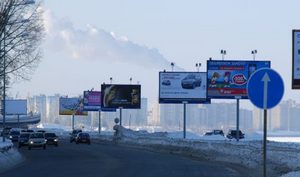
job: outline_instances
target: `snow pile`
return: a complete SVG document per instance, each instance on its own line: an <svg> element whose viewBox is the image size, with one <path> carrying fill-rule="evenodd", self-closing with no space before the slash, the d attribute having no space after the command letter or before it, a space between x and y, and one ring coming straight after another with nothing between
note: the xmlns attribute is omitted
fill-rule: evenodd
<svg viewBox="0 0 300 177"><path fill-rule="evenodd" d="M136 132L117 125L113 128L117 132L116 134L120 143L130 144L151 148L167 150L187 155L200 157L204 159L232 163L238 164L251 169L260 175L262 168L263 151L262 140L255 140L259 136L254 136L253 140L244 140L237 142L234 140L228 140L221 136L203 136L196 140L186 139L170 138L167 132L155 133L148 133L145 131L140 131ZM268 174L273 174L270 176L278 176L285 173L293 171L298 171L300 168L299 158L300 160L300 144L284 143L272 142L268 141L267 146L267 160Z"/></svg>
<svg viewBox="0 0 300 177"><path fill-rule="evenodd" d="M6 142L0 142L0 173L10 168L11 168L16 165L22 161L22 157L20 153L16 150L13 148L13 144L10 140L6 140Z"/></svg>
<svg viewBox="0 0 300 177"><path fill-rule="evenodd" d="M291 172L280 177L299 177L300 175L300 171L296 171L298 172Z"/></svg>

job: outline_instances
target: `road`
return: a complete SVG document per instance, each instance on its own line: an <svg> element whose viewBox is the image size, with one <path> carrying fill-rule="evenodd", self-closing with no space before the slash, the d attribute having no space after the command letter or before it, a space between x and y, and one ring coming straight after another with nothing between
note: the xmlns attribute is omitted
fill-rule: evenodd
<svg viewBox="0 0 300 177"><path fill-rule="evenodd" d="M70 143L66 141L60 142L59 147L49 146L44 150L41 148L30 150L25 147L19 150L25 157L24 162L15 168L0 174L1 177L225 177L244 176L226 165L212 162L191 159L177 155L147 151L145 150L109 144L92 143L91 145Z"/></svg>

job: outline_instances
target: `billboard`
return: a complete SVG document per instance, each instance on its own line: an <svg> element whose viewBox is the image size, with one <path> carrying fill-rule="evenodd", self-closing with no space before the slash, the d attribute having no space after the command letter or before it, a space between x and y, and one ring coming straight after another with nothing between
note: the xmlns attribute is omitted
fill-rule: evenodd
<svg viewBox="0 0 300 177"><path fill-rule="evenodd" d="M84 91L83 96L83 101L84 99L83 103L84 109L86 111L99 111L101 108L101 92L99 91Z"/></svg>
<svg viewBox="0 0 300 177"><path fill-rule="evenodd" d="M300 30L293 30L292 33L292 89L300 89Z"/></svg>
<svg viewBox="0 0 300 177"><path fill-rule="evenodd" d="M121 107L125 109L138 109L140 108L141 98L141 85L130 85L110 84L102 84L101 87L101 92L102 96L101 97L102 103L101 105L103 109L108 108L121 108Z"/></svg>
<svg viewBox="0 0 300 177"><path fill-rule="evenodd" d="M81 98L65 98L61 97L59 100L59 115L78 115L87 116L88 114L85 110L84 112L83 99Z"/></svg>
<svg viewBox="0 0 300 177"><path fill-rule="evenodd" d="M27 101L26 99L22 99L20 100L5 100L5 106L6 104L5 108L6 114L19 115L26 115L27 113Z"/></svg>
<svg viewBox="0 0 300 177"><path fill-rule="evenodd" d="M210 103L210 100L207 100L207 87L206 83L207 79L207 76L206 72L159 72L159 103L181 103L185 102L192 103Z"/></svg>
<svg viewBox="0 0 300 177"><path fill-rule="evenodd" d="M207 63L207 98L218 98L233 99L237 98L248 99L247 87L247 83L252 73L254 73L257 69L264 68L270 68L270 61L245 61L241 60L237 61L212 60L211 60L208 60Z"/></svg>

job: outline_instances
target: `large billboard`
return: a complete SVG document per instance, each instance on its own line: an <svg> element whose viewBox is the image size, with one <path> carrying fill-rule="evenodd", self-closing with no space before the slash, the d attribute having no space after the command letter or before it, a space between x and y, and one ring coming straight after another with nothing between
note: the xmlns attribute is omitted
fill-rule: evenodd
<svg viewBox="0 0 300 177"><path fill-rule="evenodd" d="M207 87L206 83L207 79L207 75L206 72L160 72L159 75L159 103L181 103L185 102L190 103L209 103L210 101L211 100L207 100Z"/></svg>
<svg viewBox="0 0 300 177"><path fill-rule="evenodd" d="M101 92L99 91L84 91L83 96L83 98L84 102L83 100L84 110L87 111L100 111L101 107Z"/></svg>
<svg viewBox="0 0 300 177"><path fill-rule="evenodd" d="M141 85L130 85L110 84L102 84L101 87L101 98L102 102L101 106L103 109L108 108L115 108L134 109L140 109L141 99Z"/></svg>
<svg viewBox="0 0 300 177"><path fill-rule="evenodd" d="M292 33L292 89L300 89L300 30L293 30Z"/></svg>
<svg viewBox="0 0 300 177"><path fill-rule="evenodd" d="M81 98L67 98L61 97L59 100L59 115L79 115L86 116L89 114L85 111L84 110L83 99Z"/></svg>
<svg viewBox="0 0 300 177"><path fill-rule="evenodd" d="M6 114L21 115L26 115L27 113L27 100L25 99L22 99L18 100L6 100L5 103L6 107L5 105L5 110Z"/></svg>
<svg viewBox="0 0 300 177"><path fill-rule="evenodd" d="M245 61L241 60L237 61L212 60L208 60L207 63L207 98L218 98L233 99L237 98L248 99L247 87L247 83L252 73L254 73L257 69L264 68L270 68L270 61Z"/></svg>

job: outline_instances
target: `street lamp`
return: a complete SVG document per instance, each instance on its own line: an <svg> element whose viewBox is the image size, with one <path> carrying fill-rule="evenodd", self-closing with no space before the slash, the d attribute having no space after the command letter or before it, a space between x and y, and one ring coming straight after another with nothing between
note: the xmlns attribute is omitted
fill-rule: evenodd
<svg viewBox="0 0 300 177"><path fill-rule="evenodd" d="M130 78L129 81L130 79L130 84L132 84L132 77L130 77Z"/></svg>
<svg viewBox="0 0 300 177"><path fill-rule="evenodd" d="M257 50L252 50L251 53L253 55L253 59L255 62L255 57L257 53Z"/></svg>
<svg viewBox="0 0 300 177"><path fill-rule="evenodd" d="M171 62L171 67L173 73L174 69L175 63L173 62Z"/></svg>
<svg viewBox="0 0 300 177"><path fill-rule="evenodd" d="M201 66L201 63L196 63L195 66L197 70L198 73Z"/></svg>
<svg viewBox="0 0 300 177"><path fill-rule="evenodd" d="M114 78L110 77L110 84L112 84L113 79Z"/></svg>
<svg viewBox="0 0 300 177"><path fill-rule="evenodd" d="M226 54L226 50L224 50L222 49L220 53L222 54L222 59L223 61Z"/></svg>

